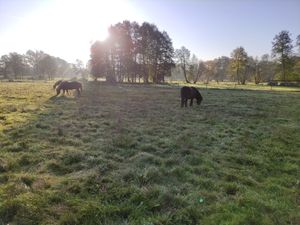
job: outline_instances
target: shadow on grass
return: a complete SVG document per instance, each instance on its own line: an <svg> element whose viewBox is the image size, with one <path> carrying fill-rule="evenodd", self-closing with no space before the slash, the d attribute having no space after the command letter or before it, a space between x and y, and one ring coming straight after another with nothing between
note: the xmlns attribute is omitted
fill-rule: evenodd
<svg viewBox="0 0 300 225"><path fill-rule="evenodd" d="M1 137L0 180L0 223L51 224L87 224L120 223L140 224L145 222L163 224L197 224L203 221L207 224L218 224L222 222L229 224L244 223L263 224L278 223L282 224L293 223L299 219L296 212L296 197L298 162L299 130L297 113L300 107L299 96L293 95L261 91L213 90L204 93L204 100L200 108L196 106L182 110L180 106L179 88L158 88L154 86L137 88L129 85L120 85L116 86L92 83L86 86L82 97L78 98L66 96L51 97L44 103L39 112L24 124L6 132Z"/></svg>

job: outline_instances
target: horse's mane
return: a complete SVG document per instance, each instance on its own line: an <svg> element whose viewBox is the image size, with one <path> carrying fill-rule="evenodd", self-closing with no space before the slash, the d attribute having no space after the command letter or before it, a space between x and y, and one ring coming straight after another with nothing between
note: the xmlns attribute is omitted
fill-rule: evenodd
<svg viewBox="0 0 300 225"><path fill-rule="evenodd" d="M54 86L53 84L53 89L54 89L58 86L64 81L62 80L57 80L59 81L55 82Z"/></svg>

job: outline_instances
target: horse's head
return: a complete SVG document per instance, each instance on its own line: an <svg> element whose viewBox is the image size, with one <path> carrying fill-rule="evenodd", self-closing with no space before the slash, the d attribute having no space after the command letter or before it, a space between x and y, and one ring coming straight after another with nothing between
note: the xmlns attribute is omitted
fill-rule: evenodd
<svg viewBox="0 0 300 225"><path fill-rule="evenodd" d="M53 89L55 89L57 86L61 84L63 80L59 80L53 85Z"/></svg>
<svg viewBox="0 0 300 225"><path fill-rule="evenodd" d="M201 98L197 98L197 104L200 105L202 101L202 96Z"/></svg>
<svg viewBox="0 0 300 225"><path fill-rule="evenodd" d="M56 88L57 95L59 95L62 88L59 86Z"/></svg>

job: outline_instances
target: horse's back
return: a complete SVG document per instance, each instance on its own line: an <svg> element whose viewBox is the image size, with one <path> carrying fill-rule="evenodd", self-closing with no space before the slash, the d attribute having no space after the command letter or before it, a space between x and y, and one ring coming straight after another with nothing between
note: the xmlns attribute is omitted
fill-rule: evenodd
<svg viewBox="0 0 300 225"><path fill-rule="evenodd" d="M190 87L185 86L181 88L181 97L183 98L187 98L187 96L189 96L191 91L190 88Z"/></svg>
<svg viewBox="0 0 300 225"><path fill-rule="evenodd" d="M185 86L181 88L181 98L188 99L194 98L193 97L193 92L194 92L192 88L187 86Z"/></svg>
<svg viewBox="0 0 300 225"><path fill-rule="evenodd" d="M202 97L198 89L194 87L191 87L193 94L195 97L196 98L201 98L202 100Z"/></svg>
<svg viewBox="0 0 300 225"><path fill-rule="evenodd" d="M181 98L191 99L192 98L202 98L202 97L200 93L197 88L193 87L191 87L185 86L181 88Z"/></svg>
<svg viewBox="0 0 300 225"><path fill-rule="evenodd" d="M74 81L68 81L63 83L63 88L68 89L75 89L82 88L82 84L80 82Z"/></svg>

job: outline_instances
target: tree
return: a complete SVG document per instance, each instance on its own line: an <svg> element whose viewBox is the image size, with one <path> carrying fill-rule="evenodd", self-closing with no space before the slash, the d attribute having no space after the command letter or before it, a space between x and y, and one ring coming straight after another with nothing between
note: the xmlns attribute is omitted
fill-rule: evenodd
<svg viewBox="0 0 300 225"><path fill-rule="evenodd" d="M140 36L140 50L142 66L143 78L145 83L148 83L151 76L152 80L154 77L154 83L156 78L155 78L157 70L159 53L159 33L158 28L153 24L149 24L151 23L144 22L140 28L139 30Z"/></svg>
<svg viewBox="0 0 300 225"><path fill-rule="evenodd" d="M42 78L41 69L41 63L42 59L47 55L42 51L35 51L29 50L26 52L26 56L25 56L27 64L31 67L33 74L34 75L38 78Z"/></svg>
<svg viewBox="0 0 300 225"><path fill-rule="evenodd" d="M153 81L156 83L164 82L164 77L166 76L170 77L171 75L171 69L176 66L173 60L174 54L174 50L173 46L172 41L167 32L163 31L163 32L157 32L158 40L156 44L155 57L154 65L156 65L154 76L155 79Z"/></svg>
<svg viewBox="0 0 300 225"><path fill-rule="evenodd" d="M290 37L290 33L287 31L281 31L279 34L274 37L272 44L273 45L272 49L273 57L279 56L278 60L280 64L281 68L281 69L282 78L285 82L287 78L287 73L291 70L292 64L291 56L293 47L291 38Z"/></svg>
<svg viewBox="0 0 300 225"><path fill-rule="evenodd" d="M177 58L177 62L178 62L184 74L184 76L186 83L192 83L188 80L187 73L188 68L189 64L190 56L190 51L186 48L183 46L182 45L181 49L177 49L175 52L175 57Z"/></svg>
<svg viewBox="0 0 300 225"><path fill-rule="evenodd" d="M206 76L207 72L207 68L206 63L207 62L199 61L198 65L197 74L197 80L201 77L202 77ZM207 79L206 80L207 82Z"/></svg>
<svg viewBox="0 0 300 225"><path fill-rule="evenodd" d="M41 73L44 77L47 76L49 80L53 79L55 75L57 70L57 66L56 61L54 57L47 54L46 53L42 59L41 58L40 65L40 71Z"/></svg>
<svg viewBox="0 0 300 225"><path fill-rule="evenodd" d="M91 48L91 57L90 64L91 72L95 78L103 76L108 80L112 80L120 82L126 81L129 82L135 82L138 75L139 81L143 77L143 82L147 83L151 81L155 83L163 82L165 76L171 76L171 69L174 65L173 58L174 51L171 39L166 32L162 32L153 24L145 22L140 26L135 22L123 21L124 22L113 25L109 28L109 38L103 42L95 42Z"/></svg>
<svg viewBox="0 0 300 225"><path fill-rule="evenodd" d="M77 76L81 76L82 78L87 79L88 77L87 78L88 74L86 68L84 66L83 62L81 60L77 59L76 58L76 62L73 64L73 68L72 68L75 73Z"/></svg>
<svg viewBox="0 0 300 225"><path fill-rule="evenodd" d="M108 72L109 68L108 59L108 51L105 42L96 41L91 47L91 58L89 62L91 69L91 73L95 80L96 80L101 77L106 77L108 80Z"/></svg>
<svg viewBox="0 0 300 225"><path fill-rule="evenodd" d="M296 57L295 55L294 60L295 64L293 68L293 79L298 80L300 80L300 57Z"/></svg>
<svg viewBox="0 0 300 225"><path fill-rule="evenodd" d="M245 68L247 61L248 56L244 48L243 47L239 47L235 49L234 49L232 53L231 54L232 61L231 62L231 67L234 73L235 79L237 80L238 84L245 84L246 78Z"/></svg>
<svg viewBox="0 0 300 225"><path fill-rule="evenodd" d="M1 55L0 64L0 71L4 78L7 79L10 71L10 59L8 55L3 55L2 57Z"/></svg>
<svg viewBox="0 0 300 225"><path fill-rule="evenodd" d="M259 84L262 80L261 75L260 65L259 61L257 57L254 59L253 57L249 56L247 59L247 61L245 67L245 74L244 78L245 80L244 82L249 79L249 81L252 77L255 83L255 84Z"/></svg>
<svg viewBox="0 0 300 225"><path fill-rule="evenodd" d="M22 78L24 74L25 68L24 58L23 55L19 54L15 52L9 54L9 64L11 68L14 75L15 79L20 78Z"/></svg>
<svg viewBox="0 0 300 225"><path fill-rule="evenodd" d="M229 69L230 63L230 58L225 56L223 56L214 60L215 66L216 71L215 74L214 78L217 82L225 80L227 78L227 74Z"/></svg>
<svg viewBox="0 0 300 225"><path fill-rule="evenodd" d="M272 61L270 56L267 54L265 54L261 56L261 58L258 63L259 63L259 67L261 79L261 81L270 81L274 79L275 73L276 64Z"/></svg>
<svg viewBox="0 0 300 225"><path fill-rule="evenodd" d="M199 64L200 62L198 58L193 54L191 60L190 58L190 62L188 66L188 80L194 83L196 83L198 81L200 74L199 68Z"/></svg>
<svg viewBox="0 0 300 225"><path fill-rule="evenodd" d="M56 75L60 77L73 76L74 76L74 72L73 69L72 64L71 64L64 60L58 57L53 58L55 59L56 69Z"/></svg>
<svg viewBox="0 0 300 225"><path fill-rule="evenodd" d="M298 35L296 39L296 47L297 45L299 49L298 50L300 54L300 35Z"/></svg>
<svg viewBox="0 0 300 225"><path fill-rule="evenodd" d="M203 79L205 79L205 83L208 84L211 79L215 76L216 72L216 65L214 61L215 60L209 60L205 62L205 70L204 74L205 78Z"/></svg>

